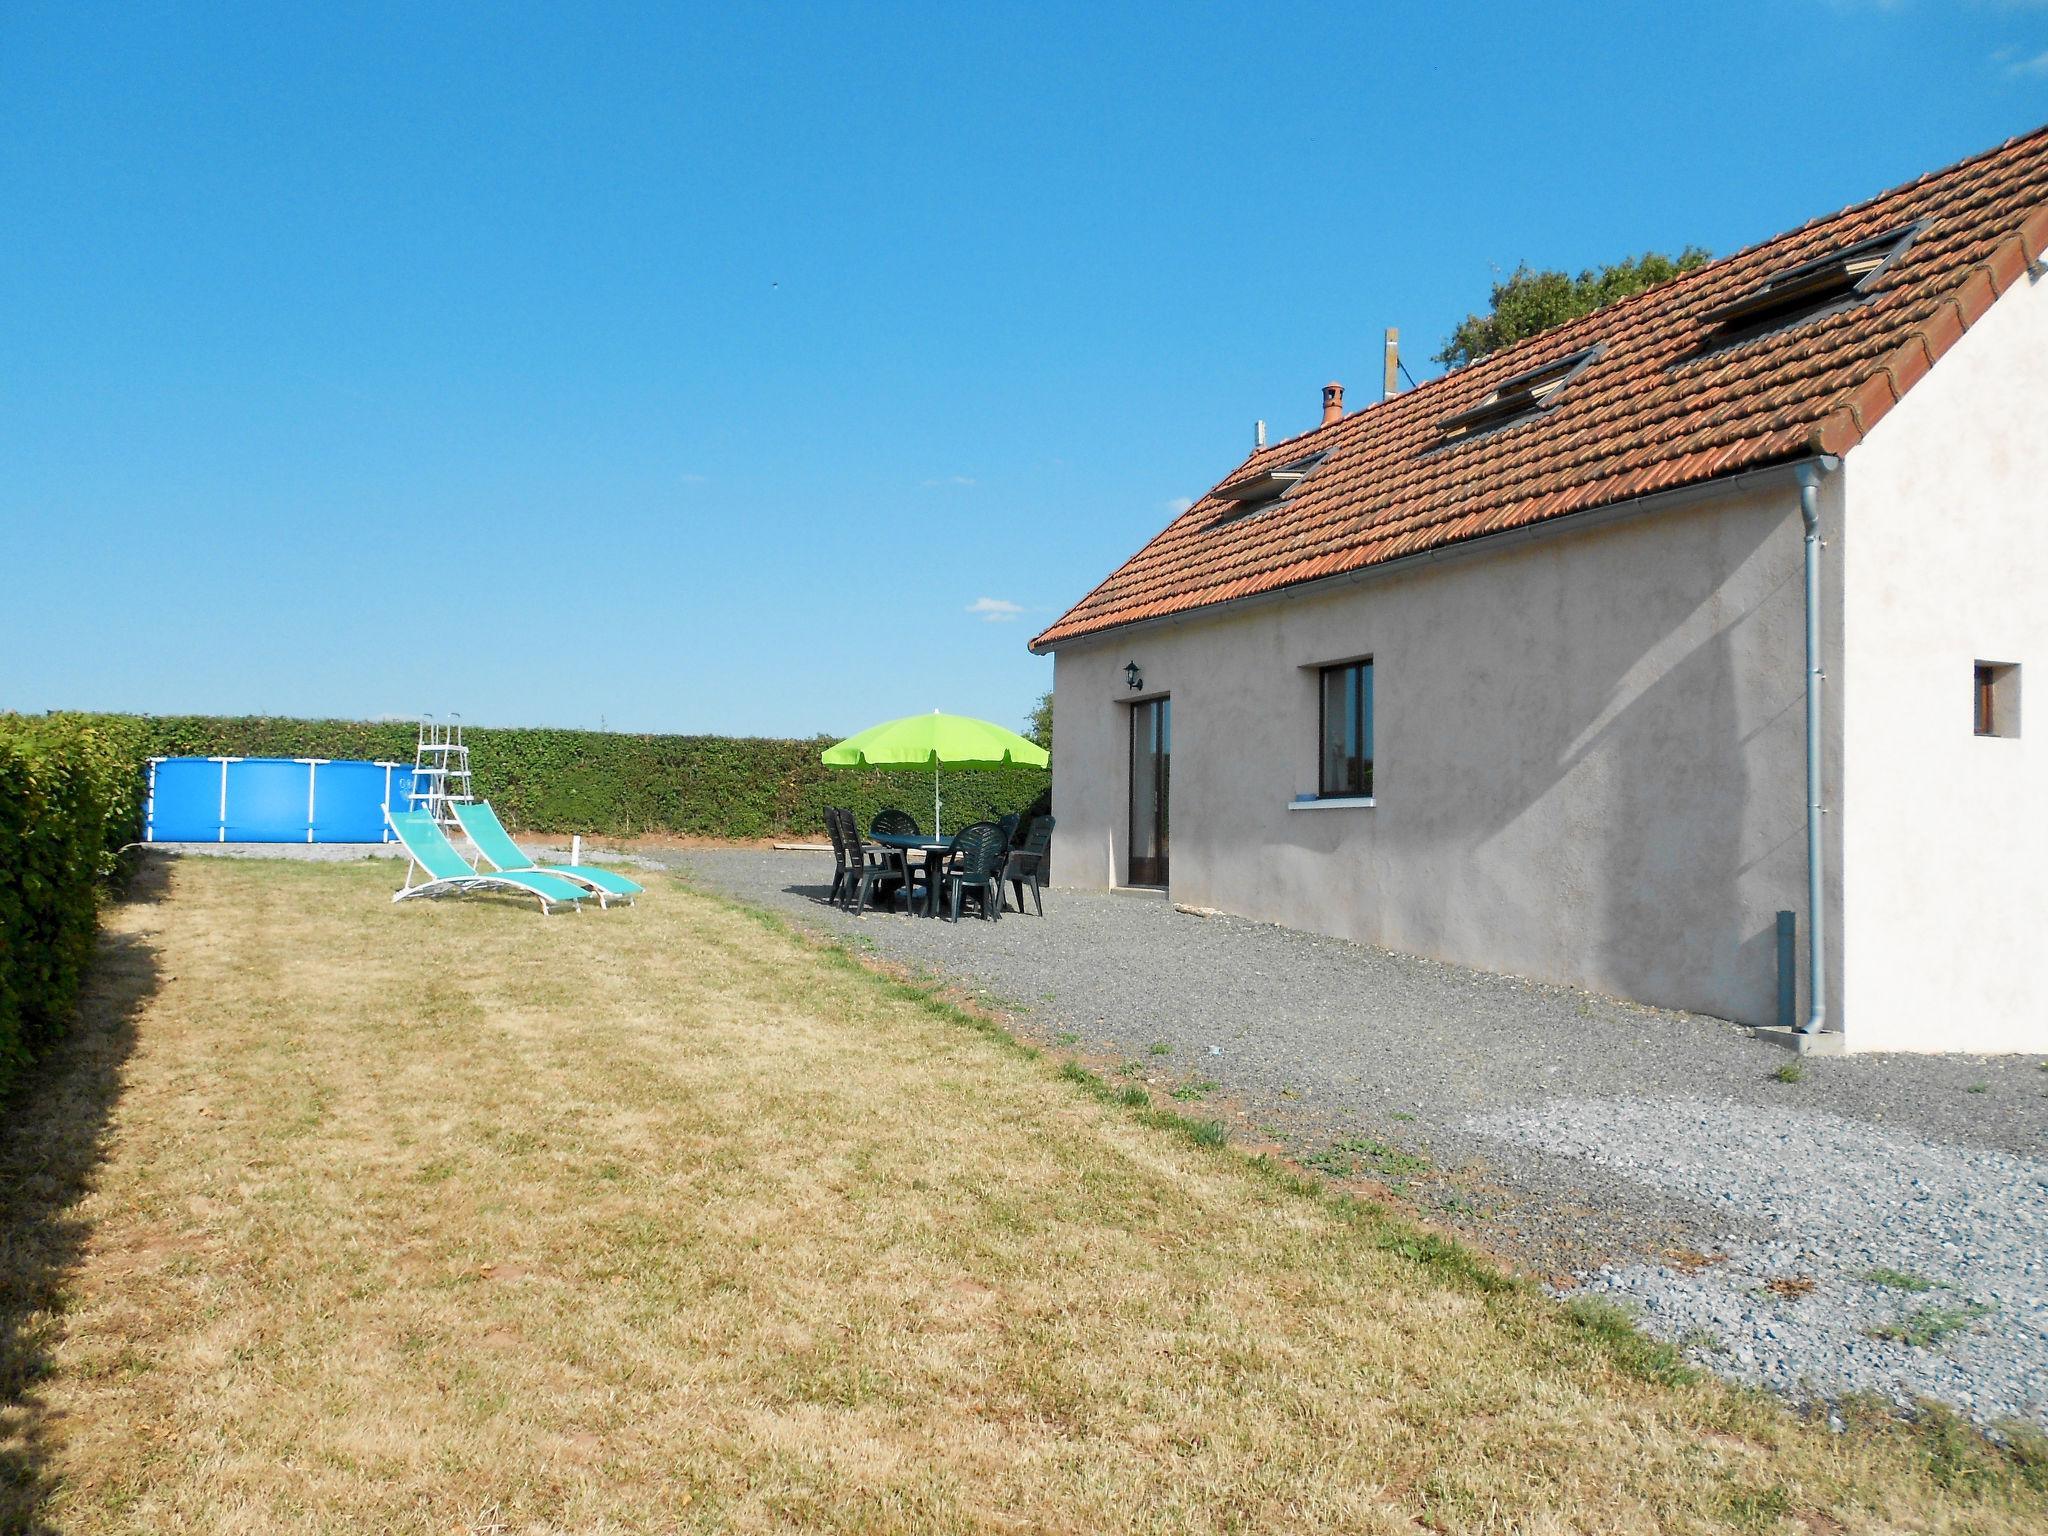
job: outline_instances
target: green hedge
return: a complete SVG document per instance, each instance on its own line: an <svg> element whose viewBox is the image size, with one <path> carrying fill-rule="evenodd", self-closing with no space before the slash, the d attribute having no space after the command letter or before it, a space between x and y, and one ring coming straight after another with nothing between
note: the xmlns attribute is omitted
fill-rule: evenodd
<svg viewBox="0 0 2048 1536"><path fill-rule="evenodd" d="M139 771L148 736L140 721L101 717L0 715L0 1089L60 1031L69 1017L91 955L100 892L117 869L118 850L140 836Z"/></svg>
<svg viewBox="0 0 2048 1536"><path fill-rule="evenodd" d="M827 769L818 760L830 737L801 740L627 734L533 728L473 728L466 732L477 791L515 828L549 832L618 835L658 832L719 838L823 837L822 808L828 801L851 808L864 825L884 805L901 805L929 824L932 788L929 772ZM411 761L417 730L413 724L252 717L107 717L145 734L151 756L317 756ZM946 827L1027 810L1050 785L1047 770L1018 767L941 774Z"/></svg>

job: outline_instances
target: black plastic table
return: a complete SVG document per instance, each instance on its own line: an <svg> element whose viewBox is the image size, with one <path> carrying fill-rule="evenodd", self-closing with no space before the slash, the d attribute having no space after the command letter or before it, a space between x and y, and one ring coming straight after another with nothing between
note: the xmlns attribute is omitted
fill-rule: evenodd
<svg viewBox="0 0 2048 1536"><path fill-rule="evenodd" d="M927 916L937 917L939 906L938 895L939 891L937 861L951 848L951 840L923 834L885 833L868 833L865 841L906 853L921 853L928 872L929 888L934 892L928 904Z"/></svg>

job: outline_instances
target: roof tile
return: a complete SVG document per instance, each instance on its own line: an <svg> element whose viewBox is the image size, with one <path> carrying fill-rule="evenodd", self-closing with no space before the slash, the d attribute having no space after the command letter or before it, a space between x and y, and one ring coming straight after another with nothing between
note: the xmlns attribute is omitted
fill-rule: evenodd
<svg viewBox="0 0 2048 1536"><path fill-rule="evenodd" d="M1327 457L1279 503L1246 516L1211 492L1180 516L1031 643L1039 649L1136 621L1179 613L1312 580L1808 453L1846 453L2048 247L2048 127L1515 345L1411 391L1250 455L1224 483L1318 452ZM1826 317L1707 353L1706 313L1751 291L1771 273L1916 221L1921 231L1861 302ZM1505 379L1604 342L1607 350L1537 417L1446 445L1435 424L1480 402Z"/></svg>

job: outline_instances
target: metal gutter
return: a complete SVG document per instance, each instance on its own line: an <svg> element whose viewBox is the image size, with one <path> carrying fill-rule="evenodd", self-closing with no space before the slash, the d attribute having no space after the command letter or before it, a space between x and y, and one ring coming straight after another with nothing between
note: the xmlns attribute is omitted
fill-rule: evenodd
<svg viewBox="0 0 2048 1536"><path fill-rule="evenodd" d="M1820 481L1840 463L1827 457L1797 465L1804 548L1806 685L1805 689L1808 923L1810 1011L1798 1033L1807 1037L1821 1032L1826 1021L1824 922L1824 856L1822 780L1822 693L1824 682L1821 617L1821 540L1819 498Z"/></svg>
<svg viewBox="0 0 2048 1536"><path fill-rule="evenodd" d="M1784 461L1619 501L1512 529L1484 535L1331 576L1317 578L1168 614L1127 621L1043 645L1034 640L1027 649L1041 655L1143 631L1175 626L1301 596L1320 596L1384 577L1402 574L1449 560L1487 555L1571 530L1595 528L1636 516L1719 498L1758 481L1798 475L1817 461L1804 458ZM1829 455L1818 461L1830 470L1840 461Z"/></svg>

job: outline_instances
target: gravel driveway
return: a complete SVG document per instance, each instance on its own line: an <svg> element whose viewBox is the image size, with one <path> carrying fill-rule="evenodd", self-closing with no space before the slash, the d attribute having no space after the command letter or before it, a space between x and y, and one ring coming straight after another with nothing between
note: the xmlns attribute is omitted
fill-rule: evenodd
<svg viewBox="0 0 2048 1536"><path fill-rule="evenodd" d="M1716 1370L1803 1396L1874 1389L1902 1401L1934 1395L1986 1422L2018 1416L2048 1422L2048 1076L2040 1058L1863 1056L1807 1060L1796 1082L1775 1075L1797 1059L1723 1021L1659 1010L1228 917L1191 917L1154 898L1062 891L1047 894L1047 915L954 925L879 913L855 920L822 903L830 855L719 850L673 853L666 861L710 887L774 908L930 975L960 983L1016 1014L1020 1033L1091 1056L1106 1071L1139 1077L1336 1178L1383 1183L1434 1220L1552 1280L1629 1301L1648 1327Z"/></svg>

